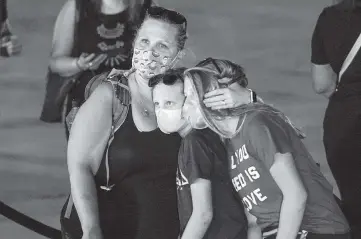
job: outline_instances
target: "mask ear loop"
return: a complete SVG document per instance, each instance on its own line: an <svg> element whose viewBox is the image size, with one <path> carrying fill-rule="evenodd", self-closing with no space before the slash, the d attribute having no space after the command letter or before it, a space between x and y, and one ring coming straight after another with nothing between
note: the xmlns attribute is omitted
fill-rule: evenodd
<svg viewBox="0 0 361 239"><path fill-rule="evenodd" d="M177 64L180 57L181 51L178 51L177 55L175 56L169 64L169 69L173 69L176 65Z"/></svg>

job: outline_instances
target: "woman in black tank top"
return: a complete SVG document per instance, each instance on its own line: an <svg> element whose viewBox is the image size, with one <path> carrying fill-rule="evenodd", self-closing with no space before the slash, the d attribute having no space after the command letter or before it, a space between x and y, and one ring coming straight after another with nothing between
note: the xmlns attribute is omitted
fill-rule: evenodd
<svg viewBox="0 0 361 239"><path fill-rule="evenodd" d="M59 14L54 28L53 47L50 62L50 70L63 76L78 75L76 84L70 92L70 100L67 109L68 113L71 107L82 105L84 101L84 91L87 84L92 77L102 72L109 71L113 68L122 69L128 69L131 67L132 45L135 35L135 31L144 19L145 13L151 4L151 0L131 0L127 1L123 0L112 1L100 0L68 0L63 7Z"/></svg>
<svg viewBox="0 0 361 239"><path fill-rule="evenodd" d="M71 131L68 147L68 164L71 187L71 196L64 205L61 215L62 230L64 238L135 239L168 239L177 238L179 233L179 223L177 209L176 185L175 181L176 173L177 157L180 139L177 135L166 135L160 132L157 126L151 94L151 90L148 86L148 79L152 76L163 72L174 65L184 46L186 38L186 19L178 13L158 7L151 7L135 39L132 63L135 72L130 73L127 78L111 73L104 83L97 87L80 109L76 116ZM127 114L123 117L124 121L120 127L115 127L113 116L113 103L120 101ZM130 106L126 100L130 92L131 97Z"/></svg>

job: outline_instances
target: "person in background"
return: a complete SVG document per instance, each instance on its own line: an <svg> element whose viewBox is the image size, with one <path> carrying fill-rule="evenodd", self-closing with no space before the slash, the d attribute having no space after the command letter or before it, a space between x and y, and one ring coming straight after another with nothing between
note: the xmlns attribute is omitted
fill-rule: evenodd
<svg viewBox="0 0 361 239"><path fill-rule="evenodd" d="M195 129L201 124L206 125L224 139L228 154L229 175L236 190L246 209L249 225L248 231L249 239L273 238L280 239L293 239L297 238L318 239L350 239L349 226L341 210L334 199L332 187L322 174L318 166L302 142L303 135L290 121L283 113L270 106L260 103L249 104L230 110L212 110L203 104L204 93L222 87L218 79L222 78L237 79L241 80L240 85L246 87L248 83L242 67L230 61L211 58L201 62L195 67L186 70L185 74L184 93L186 97L184 105L183 114Z"/></svg>
<svg viewBox="0 0 361 239"><path fill-rule="evenodd" d="M75 85L69 94L71 104L67 108L69 112L72 107L80 107L84 102L84 94L86 86L92 77L101 73L109 71L114 68L121 69L131 69L132 45L137 29L143 21L147 10L152 4L152 0L68 0L62 8L57 18L54 28L52 50L49 65L51 71L65 77L77 75L77 80ZM66 128L67 135L69 133Z"/></svg>
<svg viewBox="0 0 361 239"><path fill-rule="evenodd" d="M350 224L353 237L355 239L361 238L361 209L360 205L361 199L361 123L360 119L361 113L361 51L359 50L352 62L342 76L339 83L338 78L342 65L355 42L361 32L361 0L343 0L334 5L324 8L319 17L315 26L312 38L312 57L311 55L312 68L313 86L316 93L325 96L329 101L325 114L323 124L324 133L323 139L327 160L340 192L342 203L342 208Z"/></svg>
<svg viewBox="0 0 361 239"><path fill-rule="evenodd" d="M152 94L158 126L165 134L178 133L182 138L180 148L178 153L177 184L178 208L180 223L180 238L183 239L247 239L247 223L242 203L235 196L231 182L228 176L228 165L226 151L220 139L220 137L209 129L193 129L191 125L182 116L182 109L185 98L183 91L184 86L183 73L185 68L170 69L166 73L158 75L150 79L149 86L152 87Z"/></svg>
<svg viewBox="0 0 361 239"><path fill-rule="evenodd" d="M21 53L22 49L22 45L19 41L17 36L12 33L11 26L8 19L7 0L0 0L0 56L5 57L9 57Z"/></svg>

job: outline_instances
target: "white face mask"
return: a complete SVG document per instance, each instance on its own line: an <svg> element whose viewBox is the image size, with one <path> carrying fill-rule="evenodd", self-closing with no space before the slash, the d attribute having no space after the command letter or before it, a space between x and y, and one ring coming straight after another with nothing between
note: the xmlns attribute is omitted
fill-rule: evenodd
<svg viewBox="0 0 361 239"><path fill-rule="evenodd" d="M168 134L176 132L183 126L185 122L183 118L182 117L182 110L181 108L179 109L157 109L155 110L158 126L160 130L164 133Z"/></svg>
<svg viewBox="0 0 361 239"><path fill-rule="evenodd" d="M173 67L178 56L179 52L178 52L177 56L172 59L167 55L158 53L151 50L144 50L136 48L135 47L132 61L132 65L143 78L148 79L156 75L164 73L167 70Z"/></svg>

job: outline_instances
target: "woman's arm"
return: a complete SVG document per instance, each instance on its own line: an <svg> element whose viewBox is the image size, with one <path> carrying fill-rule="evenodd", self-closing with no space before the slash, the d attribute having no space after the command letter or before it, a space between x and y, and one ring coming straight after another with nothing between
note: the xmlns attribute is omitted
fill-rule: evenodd
<svg viewBox="0 0 361 239"><path fill-rule="evenodd" d="M211 187L211 181L205 179L199 178L190 185L191 189L192 201L193 209L192 214L188 222L183 234L181 238L184 239L202 239L207 231L209 226L211 223L213 216L212 196Z"/></svg>
<svg viewBox="0 0 361 239"><path fill-rule="evenodd" d="M246 208L245 210L245 214L247 218L248 224L248 234L247 238L250 239L262 239L262 232L260 228L257 223L257 218L248 212Z"/></svg>
<svg viewBox="0 0 361 239"><path fill-rule="evenodd" d="M329 64L322 65L312 64L312 68L313 88L316 93L324 96L328 99L333 93L335 91L337 79L337 75L333 70Z"/></svg>
<svg viewBox="0 0 361 239"><path fill-rule="evenodd" d="M97 55L93 53L89 54L82 53L79 57L71 57L74 41L74 37L75 23L77 18L79 17L76 9L76 5L75 0L68 0L64 5L59 14L56 21L54 29L53 37L52 50L49 67L52 71L57 73L65 77L72 76L83 71L88 69L92 70L97 69L100 64L106 59L106 54L101 54Z"/></svg>
<svg viewBox="0 0 361 239"><path fill-rule="evenodd" d="M71 129L68 145L67 156L68 167L70 178L71 192L74 202L81 224L84 235L83 238L87 238L88 234L97 235L99 236L94 238L101 238L96 190L94 180L94 176L99 166L106 146L109 138L112 122L112 102L113 96L112 87L107 84L102 84L95 90L87 101L82 105L77 114Z"/></svg>
<svg viewBox="0 0 361 239"><path fill-rule="evenodd" d="M82 70L78 68L76 63L77 59L70 56L73 47L74 35L74 29L76 17L76 5L75 0L68 0L64 5L59 14L56 20L53 35L52 50L49 67L52 71L58 73L63 76L70 76L78 73Z"/></svg>
<svg viewBox="0 0 361 239"><path fill-rule="evenodd" d="M296 168L294 164L293 156L289 153L282 154L277 152L274 157L274 162L270 169L271 174L283 194L283 198L280 215L278 231L276 239L295 239L300 228L301 223L304 215L304 211L306 206L307 197L307 193L302 181Z"/></svg>

